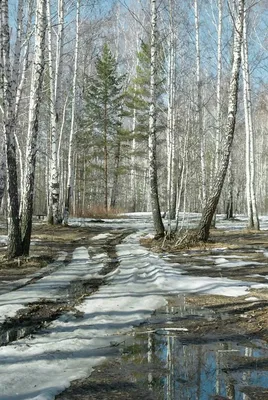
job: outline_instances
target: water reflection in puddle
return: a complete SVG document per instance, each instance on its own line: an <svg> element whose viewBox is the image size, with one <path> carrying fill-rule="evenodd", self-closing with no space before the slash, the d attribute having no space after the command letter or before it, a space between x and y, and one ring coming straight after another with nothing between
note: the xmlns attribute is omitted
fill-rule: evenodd
<svg viewBox="0 0 268 400"><path fill-rule="evenodd" d="M175 327L174 316L181 318L185 317L172 308L166 314L166 321L163 320L164 312L160 311L151 322L150 326L145 326L136 332L132 342L127 344L123 351L123 363L130 364L134 367L131 373L133 378L138 383L155 394L154 398L164 400L207 400L211 399L218 400L263 400L268 399L268 348L265 342L259 341L253 341L245 343L230 340L218 341L211 339L200 342L197 337L187 340L187 333ZM192 314L197 317L196 313Z"/></svg>

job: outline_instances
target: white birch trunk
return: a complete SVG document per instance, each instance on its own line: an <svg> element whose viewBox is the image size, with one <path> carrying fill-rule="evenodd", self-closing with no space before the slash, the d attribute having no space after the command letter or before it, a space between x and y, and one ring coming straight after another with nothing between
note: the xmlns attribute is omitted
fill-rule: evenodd
<svg viewBox="0 0 268 400"><path fill-rule="evenodd" d="M67 225L69 216L71 201L72 192L73 172L73 165L72 161L73 155L73 144L75 125L76 101L76 87L78 64L79 38L80 11L80 0L77 0L76 5L76 36L75 43L74 66L74 70L72 86L72 102L71 121L70 134L69 139L68 162L67 187L65 203L64 216L63 215L64 220L64 224Z"/></svg>
<svg viewBox="0 0 268 400"><path fill-rule="evenodd" d="M167 124L167 132L166 136L167 148L167 191L168 225L168 234L171 235L171 221L175 216L175 198L176 194L174 172L175 174L175 136L174 132L175 126L175 109L174 105L175 101L175 84L176 80L175 75L175 36L173 23L173 19L172 8L173 4L171 0L169 3L170 24L169 31L169 40L168 47L169 51L168 58L168 101Z"/></svg>
<svg viewBox="0 0 268 400"><path fill-rule="evenodd" d="M247 26L246 12L245 10L243 23L244 23L243 37L242 56L243 85L244 110L245 114L246 147L246 171L247 183L246 187L247 201L248 222L248 226L251 230L253 228L259 230L259 220L258 216L256 199L255 188L255 152L253 127L252 112L251 89L250 82L250 78L248 56Z"/></svg>
<svg viewBox="0 0 268 400"><path fill-rule="evenodd" d="M50 6L50 2L48 0L47 5L47 15L48 27L47 31L48 41L48 66L49 76L50 98L49 102L50 114L50 143L51 147L50 170L50 183L49 210L49 214L48 221L53 224L57 224L58 220L59 208L59 189L57 157L57 149L58 141L57 134L56 111L55 105L54 78L53 64L52 47L52 35Z"/></svg>
<svg viewBox="0 0 268 400"><path fill-rule="evenodd" d="M215 171L217 171L219 166L219 159L220 153L219 155L221 136L221 94L222 72L222 8L223 8L222 4L222 0L218 0L218 26L217 49L217 87L216 100L217 104L216 121L217 126L216 137L216 150L215 167Z"/></svg>
<svg viewBox="0 0 268 400"><path fill-rule="evenodd" d="M185 215L185 204L186 194L187 182L188 160L188 150L189 152L188 145L189 141L190 125L190 112L191 114L190 107L187 113L188 114L186 120L186 134L184 140L183 152L182 159L182 163L181 174L180 179L178 183L177 197L176 204L176 225L175 230L177 233L179 226L179 215L181 204L182 194L183 188L184 190L184 211L183 215ZM181 227L182 229L182 224Z"/></svg>
<svg viewBox="0 0 268 400"><path fill-rule="evenodd" d="M205 241L208 239L211 222L218 203L224 182L228 168L228 167L235 129L236 119L239 82L239 76L241 64L241 50L243 35L243 24L244 0L238 0L238 13L235 21L234 32L233 59L231 76L229 88L229 94L227 118L225 129L225 141L220 165L213 186L213 190L203 210L200 222L198 235L199 239Z"/></svg>
<svg viewBox="0 0 268 400"><path fill-rule="evenodd" d="M7 169L8 216L8 239L7 256L11 258L22 255L21 231L20 227L19 210L18 181L16 159L16 148L15 135L16 127L15 104L16 94L18 83L18 76L14 73L19 67L19 54L14 55L14 64L13 71L11 70L10 59L9 13L8 8L8 0L2 0L0 3L0 45L1 51L0 80L2 87L2 93L3 99L2 103L3 115L2 124L3 122L3 130L5 141L5 146ZM23 11L20 8L19 12Z"/></svg>
<svg viewBox="0 0 268 400"><path fill-rule="evenodd" d="M199 19L199 13L198 0L194 0L195 16L195 32L196 54L196 72L197 94L197 114L198 132L198 136L200 143L200 152L201 168L202 190L202 205L206 204L206 183L205 160L205 140L203 126L203 117L202 94L202 83L201 79L200 56L200 39L199 28L200 24Z"/></svg>
<svg viewBox="0 0 268 400"><path fill-rule="evenodd" d="M61 86L61 82L63 62L62 62L64 38L64 17L65 13L64 8L64 0L58 0L58 24L57 43L56 60L55 64L54 93L55 105L56 115L56 119L58 122L59 106L60 94Z"/></svg>
<svg viewBox="0 0 268 400"><path fill-rule="evenodd" d="M51 149L50 172L50 180L49 189L50 193L49 216L48 221L53 224L57 224L61 222L60 211L60 196L59 173L59 165L58 161L59 149L59 134L58 130L59 110L60 87L61 83L62 62L63 44L64 20L64 0L59 0L58 5L58 23L57 46L55 69L53 67L52 40L51 14L49 1L47 5L48 35L48 65L50 89L50 135Z"/></svg>
<svg viewBox="0 0 268 400"><path fill-rule="evenodd" d="M36 6L35 27L35 37L34 60L32 71L30 95L27 143L25 167L25 176L24 183L25 187L24 191L24 195L22 203L22 232L23 254L28 256L29 252L32 224L33 202L36 160L37 147L38 125L38 121L42 84L43 80L44 62L45 32L46 31L45 12L46 0L37 0Z"/></svg>
<svg viewBox="0 0 268 400"><path fill-rule="evenodd" d="M17 41L20 45L20 69L13 73L13 76L16 72L18 79L18 84L16 93L15 108L15 117L17 120L19 113L19 109L21 101L23 88L25 83L26 78L26 74L29 64L29 55L30 39L32 35L32 21L34 14L33 7L33 3L28 2L28 8L23 13L28 15L27 25L25 35L25 40L22 44L21 27L20 32L17 36ZM15 137L17 148L17 155L19 160L20 172L20 197L23 198L24 194L24 175L24 160L22 147L20 143L16 132ZM22 21L19 23L22 24ZM21 208L20 213L21 215Z"/></svg>
<svg viewBox="0 0 268 400"><path fill-rule="evenodd" d="M15 45L14 52L14 61L12 75L12 80L17 81L18 85L16 89L15 113L15 118L17 121L18 115L19 103L20 103L22 87L23 85L24 76L22 74L21 85L19 85L18 79L20 72L21 47L22 43L23 18L23 6L24 0L19 0L18 4L17 27L17 32ZM17 136L15 131L15 139L17 147L17 154L19 159L20 171L20 181L21 197L23 197L25 187L23 181L23 159L22 150ZM24 73L25 63L23 67L23 71Z"/></svg>
<svg viewBox="0 0 268 400"><path fill-rule="evenodd" d="M2 153L0 157L0 209L2 209L4 193L5 193L6 183L7 176L6 171L6 161L5 148L6 147L2 146L3 148Z"/></svg>
<svg viewBox="0 0 268 400"><path fill-rule="evenodd" d="M212 184L214 176L217 172L219 167L220 153L221 131L221 94L222 72L222 8L223 10L222 0L218 0L218 16L217 49L217 77L216 100L216 133L215 164L215 168L211 172L212 177L211 182ZM212 226L215 227L216 223L216 210L212 222Z"/></svg>
<svg viewBox="0 0 268 400"><path fill-rule="evenodd" d="M151 6L151 59L150 82L150 97L149 120L149 141L148 145L149 149L149 170L150 192L151 208L152 212L155 231L158 236L164 236L164 227L161 216L160 211L158 192L158 181L157 177L156 156L156 53L157 49L156 38L157 16L156 5L156 0L151 0L150 4Z"/></svg>

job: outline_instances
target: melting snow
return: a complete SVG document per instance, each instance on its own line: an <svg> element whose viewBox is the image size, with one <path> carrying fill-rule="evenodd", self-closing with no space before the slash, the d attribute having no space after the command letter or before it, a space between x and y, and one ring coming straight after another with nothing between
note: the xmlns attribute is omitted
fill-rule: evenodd
<svg viewBox="0 0 268 400"><path fill-rule="evenodd" d="M149 318L152 312L166 303L165 295L185 293L216 294L230 296L245 295L250 288L268 287L268 285L259 284L222 278L194 277L184 276L176 263L176 269L168 262L139 245L138 234L129 235L116 249L120 263L117 269L106 277L107 285L101 286L97 292L86 298L77 309L84 315L76 319L74 315L64 315L50 325L45 331L37 333L34 337L20 340L0 349L1 400L49 400L69 385L72 380L78 379L89 375L94 367L102 362L113 351L112 342L123 340L124 335L136 325ZM13 292L0 296L0 311L3 322L4 316L13 316L16 311L30 302L43 298L55 299L60 296L59 289L67 286L73 279L87 279L98 274L103 265L106 254L93 255L90 259L87 248L80 247L73 253L73 259L68 265L41 279L36 283ZM214 261L221 266L236 267L255 264L249 262L228 260L219 258ZM133 228L140 229L146 227L147 231L152 227L140 217L140 223L133 218ZM115 227L130 226L129 220L106 222ZM108 237L104 234L101 238Z"/></svg>

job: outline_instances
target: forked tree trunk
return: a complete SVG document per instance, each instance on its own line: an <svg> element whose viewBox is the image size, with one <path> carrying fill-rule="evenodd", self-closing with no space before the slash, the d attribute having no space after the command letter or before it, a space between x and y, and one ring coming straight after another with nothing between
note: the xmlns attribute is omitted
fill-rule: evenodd
<svg viewBox="0 0 268 400"><path fill-rule="evenodd" d="M156 27L157 21L156 4L156 0L151 0L151 59L150 82L150 98L149 121L149 170L150 192L150 199L154 226L157 236L164 236L164 227L161 216L160 209L158 193L157 164L156 166Z"/></svg>
<svg viewBox="0 0 268 400"><path fill-rule="evenodd" d="M198 229L198 236L200 240L205 241L208 239L211 222L219 200L224 182L228 167L229 161L233 140L235 128L237 109L237 104L239 84L239 77L241 62L241 49L243 33L243 22L244 4L245 0L238 0L238 13L235 22L234 33L233 56L232 69L229 90L229 95L227 121L225 128L225 141L219 168L213 185L213 189L203 210Z"/></svg>

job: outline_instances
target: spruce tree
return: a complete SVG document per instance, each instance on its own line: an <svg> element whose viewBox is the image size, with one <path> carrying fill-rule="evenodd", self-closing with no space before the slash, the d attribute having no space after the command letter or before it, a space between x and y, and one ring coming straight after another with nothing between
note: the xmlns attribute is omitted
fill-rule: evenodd
<svg viewBox="0 0 268 400"><path fill-rule="evenodd" d="M122 103L123 99L122 90L124 76L120 75L117 70L118 66L114 56L113 56L108 44L104 44L101 56L97 58L96 65L96 75L94 78L90 77L89 82L84 95L85 104L83 121L82 125L85 133L90 136L91 142L97 150L101 150L99 157L103 159L102 165L104 180L104 209L108 212L109 177L110 173L108 165L111 154L116 151L118 155L118 143L120 143L120 134L122 122Z"/></svg>
<svg viewBox="0 0 268 400"><path fill-rule="evenodd" d="M150 96L150 69L151 65L150 48L150 43L148 42L142 41L140 50L137 54L138 61L136 69L136 74L132 81L132 82L127 91L126 96L126 108L130 117L132 116L134 109L136 112L136 116L137 122L134 134L137 139L148 139L149 118ZM163 95L165 91L164 85L165 81L163 70L164 59L163 52L158 50L157 57L156 91L156 105L158 118L157 121L157 131L161 130L161 118L164 108Z"/></svg>

